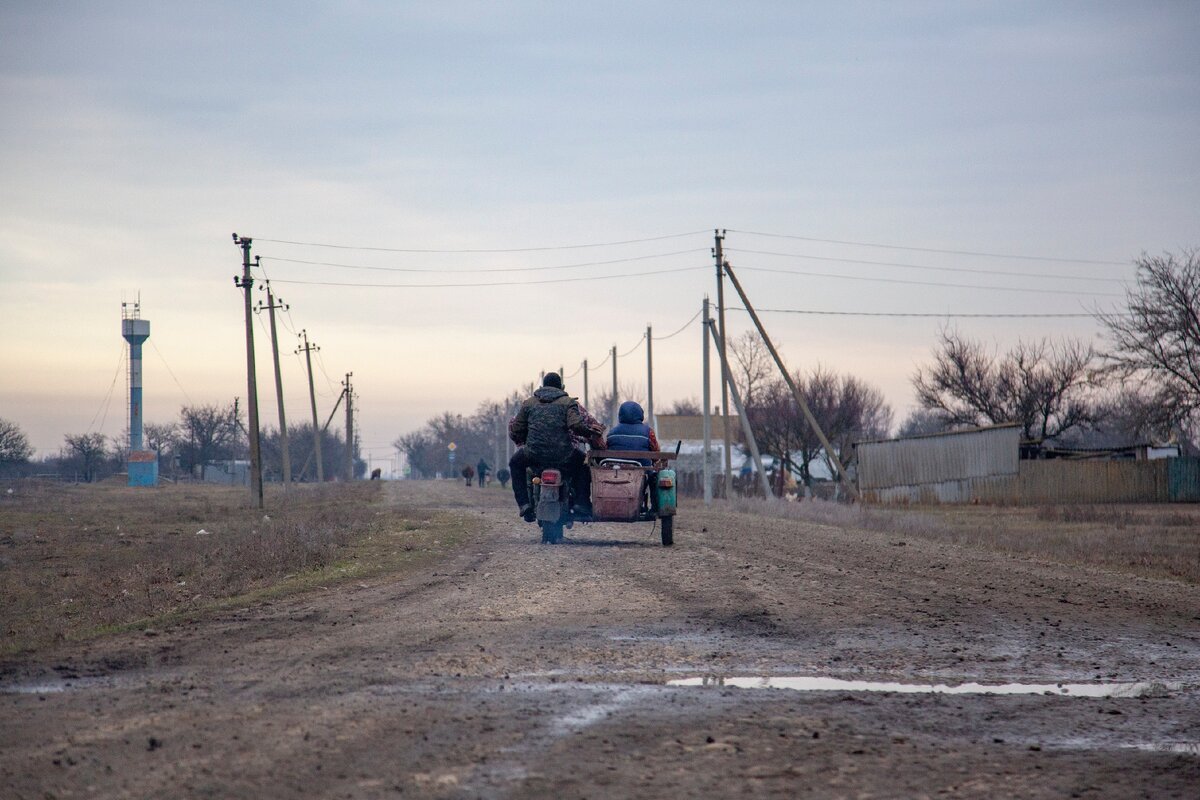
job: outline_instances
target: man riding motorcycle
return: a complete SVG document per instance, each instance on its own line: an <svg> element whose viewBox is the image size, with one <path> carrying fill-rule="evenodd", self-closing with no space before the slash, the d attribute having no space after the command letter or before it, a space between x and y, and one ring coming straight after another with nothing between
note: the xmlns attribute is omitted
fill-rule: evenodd
<svg viewBox="0 0 1200 800"><path fill-rule="evenodd" d="M598 448L604 448L603 427L563 390L562 377L551 371L544 376L541 388L524 401L509 424L509 437L519 446L509 463L515 500L521 517L530 522L535 520L535 510L530 502L525 469L532 467L536 473L545 468L560 468L571 481L574 493L576 514L590 515L590 472L585 465L584 453L580 446L586 443Z"/></svg>

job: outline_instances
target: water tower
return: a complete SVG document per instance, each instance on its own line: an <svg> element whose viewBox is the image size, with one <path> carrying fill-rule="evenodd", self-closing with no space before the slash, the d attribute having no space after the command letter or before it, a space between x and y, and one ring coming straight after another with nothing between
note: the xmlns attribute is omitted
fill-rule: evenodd
<svg viewBox="0 0 1200 800"><path fill-rule="evenodd" d="M129 344L129 437L128 486L156 486L158 474L158 452L144 448L143 433L142 378L142 345L150 336L149 321L140 318L140 302L122 304L122 336Z"/></svg>

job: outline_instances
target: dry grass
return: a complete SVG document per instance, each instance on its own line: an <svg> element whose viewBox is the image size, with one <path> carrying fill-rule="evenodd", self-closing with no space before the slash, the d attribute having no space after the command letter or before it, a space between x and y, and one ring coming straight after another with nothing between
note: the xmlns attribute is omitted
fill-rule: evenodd
<svg viewBox="0 0 1200 800"><path fill-rule="evenodd" d="M973 506L882 507L840 504L818 500L795 503L766 503L756 500L733 500L731 507L739 511L806 521L846 529L864 529L894 535L907 536L1070 564L1094 566L1141 576L1200 583L1200 507L1151 505L1079 505L1032 508Z"/></svg>
<svg viewBox="0 0 1200 800"><path fill-rule="evenodd" d="M383 502L380 484L302 486L285 497L279 489L267 496L267 511L250 508L246 490L212 486L167 486L152 490L109 485L77 486L23 482L0 496L0 652L15 653L169 615L199 611L248 594L279 593L381 572L427 553L435 535L447 546L455 534L446 518L430 519L428 514L396 508Z"/></svg>

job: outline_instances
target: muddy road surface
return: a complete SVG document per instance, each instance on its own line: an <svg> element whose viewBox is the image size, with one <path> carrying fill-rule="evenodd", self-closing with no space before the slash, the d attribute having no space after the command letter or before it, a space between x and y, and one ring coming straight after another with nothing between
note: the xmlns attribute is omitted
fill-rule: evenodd
<svg viewBox="0 0 1200 800"><path fill-rule="evenodd" d="M388 502L458 514L466 536L421 569L116 636L4 664L0 678L0 795L9 798L129 797L499 798L782 797L1199 797L1200 785L1200 587L1004 556L883 532L855 531L683 504L673 548L663 548L650 525L576 527L559 547L540 545L536 527L520 522L507 494L448 482L387 485ZM763 680L796 677L904 684L901 688L840 684L813 691L762 687ZM962 694L908 691L938 685L957 687Z"/></svg>

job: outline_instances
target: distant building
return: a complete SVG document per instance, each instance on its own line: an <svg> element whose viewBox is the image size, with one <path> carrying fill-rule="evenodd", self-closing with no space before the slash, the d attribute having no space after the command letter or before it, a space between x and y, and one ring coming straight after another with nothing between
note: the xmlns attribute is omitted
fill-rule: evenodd
<svg viewBox="0 0 1200 800"><path fill-rule="evenodd" d="M198 464L194 469L194 477L206 483L250 487L250 462L246 460L222 460L207 462L202 468Z"/></svg>
<svg viewBox="0 0 1200 800"><path fill-rule="evenodd" d="M889 440L856 443L858 487L865 501L885 503L988 503L1029 505L1063 503L1088 503L1200 501L1200 459L1180 457L1177 445L1138 444L1093 450L1046 447L1039 443L1021 442L1019 425L999 425Z"/></svg>

